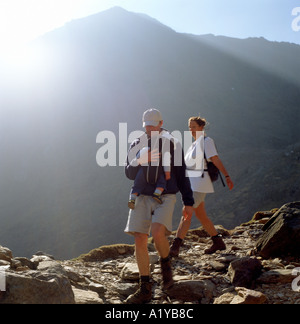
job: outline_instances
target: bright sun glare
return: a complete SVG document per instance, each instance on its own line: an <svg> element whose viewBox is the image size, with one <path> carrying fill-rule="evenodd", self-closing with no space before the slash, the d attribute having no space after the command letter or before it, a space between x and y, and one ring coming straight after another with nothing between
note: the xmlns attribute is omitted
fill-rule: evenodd
<svg viewBox="0 0 300 324"><path fill-rule="evenodd" d="M80 18L104 10L108 9L110 5L113 1L95 0L0 0L0 59L6 63L4 64L25 65L28 58L28 52L26 48L27 43L44 34L52 30L60 27L70 20Z"/></svg>
<svg viewBox="0 0 300 324"><path fill-rule="evenodd" d="M0 55L5 62L11 64L22 64L26 62L27 57L26 44L37 37L53 29L63 25L66 21L70 20L73 12L76 8L76 0L69 0L65 1L59 0L0 0Z"/></svg>

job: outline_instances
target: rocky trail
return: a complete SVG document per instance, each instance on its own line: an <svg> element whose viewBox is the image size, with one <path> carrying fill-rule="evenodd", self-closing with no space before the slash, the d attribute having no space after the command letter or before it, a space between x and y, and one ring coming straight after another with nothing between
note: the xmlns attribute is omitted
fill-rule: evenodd
<svg viewBox="0 0 300 324"><path fill-rule="evenodd" d="M211 241L207 234L202 227L189 231L178 258L172 260L175 285L166 292L162 291L159 258L150 239L149 245L152 279L154 283L152 304L300 304L300 256L288 253L278 256L267 257L262 247L262 242L268 231L286 211L281 208L289 208L289 219L293 218L293 227L299 233L300 213L300 203L292 203L296 205L286 207L288 204L277 210L256 213L250 222L237 227L232 230L226 230L221 226L217 226L218 231L223 235L227 249L211 255L204 254L204 250L211 245ZM139 276L134 254L134 246L121 244L101 247L81 256L74 260L57 261L52 257L38 252L32 259L22 258L13 258L12 253L9 249L0 246L0 289L1 287L1 272L5 275L6 287L5 291L0 292L0 303L20 303L24 304L39 303L115 304L122 304L127 297L137 289ZM292 240L297 245L297 237L293 236ZM272 247L276 244L273 236ZM171 236L170 241L175 237ZM285 243L281 242L280 247Z"/></svg>

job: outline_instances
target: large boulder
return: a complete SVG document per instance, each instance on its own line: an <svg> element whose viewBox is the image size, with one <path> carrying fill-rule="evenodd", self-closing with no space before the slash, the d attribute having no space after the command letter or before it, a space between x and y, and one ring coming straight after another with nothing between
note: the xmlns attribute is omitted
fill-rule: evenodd
<svg viewBox="0 0 300 324"><path fill-rule="evenodd" d="M230 278L231 282L234 286L239 287L251 288L255 286L255 281L259 276L261 274L262 266L261 262L257 259L252 257L242 257L244 258L237 259L231 262L228 270L228 274Z"/></svg>
<svg viewBox="0 0 300 324"><path fill-rule="evenodd" d="M6 288L4 292L1 293L0 304L71 304L75 303L74 294L70 283L63 268L58 262L52 261L45 261L40 263L37 271L30 270L18 273L10 269L6 269L5 274Z"/></svg>
<svg viewBox="0 0 300 324"><path fill-rule="evenodd" d="M256 247L262 257L267 259L271 257L291 255L296 256L300 256L300 202L292 202L282 206L270 219L264 226L263 229L264 232L257 242Z"/></svg>

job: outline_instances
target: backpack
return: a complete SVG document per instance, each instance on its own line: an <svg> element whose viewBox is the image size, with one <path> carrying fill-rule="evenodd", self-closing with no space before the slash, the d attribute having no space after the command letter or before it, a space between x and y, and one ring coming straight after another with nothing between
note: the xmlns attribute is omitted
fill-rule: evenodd
<svg viewBox="0 0 300 324"><path fill-rule="evenodd" d="M205 152L204 150L204 158L206 161L207 165L207 169L204 169L204 171L207 171L209 175L212 182L214 182L218 180L218 179L220 175L220 178L224 187L225 187L225 184L221 174L219 170L213 163L214 162L209 162L206 157ZM204 174L203 175L204 177Z"/></svg>

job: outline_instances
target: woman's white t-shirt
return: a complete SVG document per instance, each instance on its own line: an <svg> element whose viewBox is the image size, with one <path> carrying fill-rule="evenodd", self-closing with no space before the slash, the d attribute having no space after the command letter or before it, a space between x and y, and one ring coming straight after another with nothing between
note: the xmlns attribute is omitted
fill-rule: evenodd
<svg viewBox="0 0 300 324"><path fill-rule="evenodd" d="M204 157L203 148L207 159L209 162L211 157L218 155L213 139L209 137L204 137L202 136L194 142L188 150L185 156L185 161L187 165L187 170L186 174L189 178L191 183L191 187L193 191L205 193L214 193L214 188L212 182L207 171L203 170L208 168ZM192 166L192 159L196 160L196 166ZM202 178L202 173L204 175Z"/></svg>

